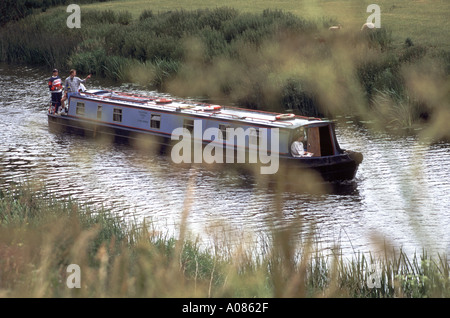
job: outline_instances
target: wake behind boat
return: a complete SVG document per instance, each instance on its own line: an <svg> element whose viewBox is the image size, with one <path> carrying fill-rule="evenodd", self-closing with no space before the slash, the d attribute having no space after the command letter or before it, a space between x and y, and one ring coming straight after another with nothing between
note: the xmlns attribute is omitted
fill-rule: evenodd
<svg viewBox="0 0 450 318"><path fill-rule="evenodd" d="M334 123L324 119L304 117L292 114L283 114L232 107L154 96L148 96L105 90L90 90L69 96L67 110L57 114L49 108L48 121L50 126L75 131L94 134L108 134L120 137L137 138L144 136L152 136L154 142L164 147L174 147L174 140L180 140L181 131L190 134L194 141L205 146L214 145L216 154L219 146L224 153L236 156L239 151L245 150L247 154L253 150L263 147L269 155L276 155L281 164L292 164L311 168L319 172L325 181L336 181L353 179L362 160L362 154L340 148L335 133ZM245 133L241 139L236 131ZM260 142L264 139L264 145Z"/></svg>

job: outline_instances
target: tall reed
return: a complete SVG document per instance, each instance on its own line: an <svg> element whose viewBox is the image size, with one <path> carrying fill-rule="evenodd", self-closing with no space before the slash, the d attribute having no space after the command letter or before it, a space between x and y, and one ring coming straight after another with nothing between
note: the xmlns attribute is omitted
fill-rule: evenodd
<svg viewBox="0 0 450 318"><path fill-rule="evenodd" d="M351 259L344 259L338 247L330 254L322 253L315 242L310 240L299 243L294 225L283 228L273 227L272 235L266 238L263 249L240 246L230 249L218 242L213 249L203 246L197 241L190 240L182 222L179 237L175 239L155 230L147 223L128 225L105 210L94 210L73 201L62 201L53 199L40 184L29 184L10 188L0 193L0 289L2 297L291 297L449 297L449 262L445 255L430 256L425 252L409 256L402 252L385 248L385 255L357 254ZM70 264L78 264L81 270L81 288L68 288L67 281L69 274L66 270ZM187 191L182 221L189 216L191 192L195 190L195 172ZM274 209L283 202L281 198L274 200Z"/></svg>

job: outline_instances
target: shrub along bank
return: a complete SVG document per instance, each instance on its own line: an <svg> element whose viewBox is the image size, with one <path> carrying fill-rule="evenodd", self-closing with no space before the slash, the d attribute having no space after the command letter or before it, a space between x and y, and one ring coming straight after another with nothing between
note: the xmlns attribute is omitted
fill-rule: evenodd
<svg viewBox="0 0 450 318"><path fill-rule="evenodd" d="M82 74L90 73L122 82L133 82L181 96L201 96L222 102L233 103L252 108L279 111L293 111L309 116L333 116L347 114L407 128L440 112L442 105L448 105L448 89L441 90L430 98L429 93L449 83L450 52L434 50L406 39L403 47L392 47L392 33L385 28L366 31L343 29L333 33L327 29L334 21L330 19L307 19L279 10L265 10L261 13L244 13L232 8L219 8L187 11L183 10L156 13L146 10L135 20L128 11L86 10L82 15L82 28L70 30L66 25L67 13L61 8L55 8L9 23L0 29L0 60L11 63L24 63L64 69L75 68Z"/></svg>

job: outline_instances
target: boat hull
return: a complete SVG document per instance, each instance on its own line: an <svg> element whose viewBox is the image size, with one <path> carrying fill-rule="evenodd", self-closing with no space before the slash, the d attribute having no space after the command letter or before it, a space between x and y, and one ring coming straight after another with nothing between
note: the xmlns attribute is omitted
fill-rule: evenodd
<svg viewBox="0 0 450 318"><path fill-rule="evenodd" d="M139 140L147 137L156 147L151 147L156 151L163 154L168 152L173 144L170 136L162 134L158 135L136 129L128 128L116 127L112 125L99 124L95 122L84 121L68 116L64 116L48 114L48 118L49 128L54 132L68 132L95 137L99 135L104 135L109 136L115 140L125 141L130 139ZM337 155L317 157L300 157L280 156L279 158L281 169L278 171L294 171L291 169L312 169L320 174L321 178L325 181L329 182L350 180L354 179L359 165L362 160L362 154L350 151L343 151L343 153Z"/></svg>

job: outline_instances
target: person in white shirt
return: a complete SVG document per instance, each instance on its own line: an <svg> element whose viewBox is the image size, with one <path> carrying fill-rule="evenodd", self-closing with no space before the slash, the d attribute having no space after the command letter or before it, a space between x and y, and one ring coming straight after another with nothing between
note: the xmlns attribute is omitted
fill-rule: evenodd
<svg viewBox="0 0 450 318"><path fill-rule="evenodd" d="M74 69L70 70L70 76L66 78L64 85L65 90L65 94L63 98L62 97L62 102L63 102L68 99L68 97L72 94L78 94L80 89L80 85L86 82L87 79L91 78L91 77L90 73L85 79L82 79L78 77L76 77L76 71L77 70ZM84 86L83 84L83 88L85 89Z"/></svg>
<svg viewBox="0 0 450 318"><path fill-rule="evenodd" d="M305 151L304 144L304 134L303 136L302 134L298 136L297 140L294 141L291 146L291 152L294 157L309 157L313 155L312 153L308 152Z"/></svg>

